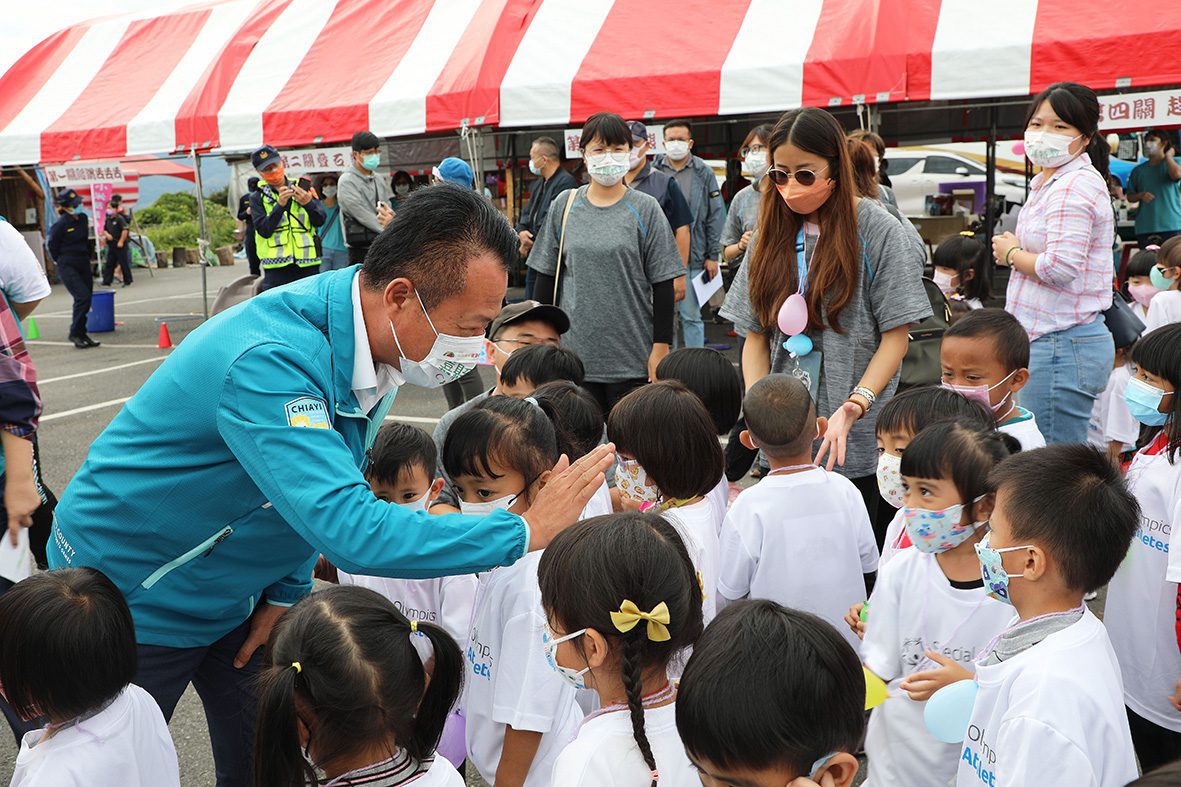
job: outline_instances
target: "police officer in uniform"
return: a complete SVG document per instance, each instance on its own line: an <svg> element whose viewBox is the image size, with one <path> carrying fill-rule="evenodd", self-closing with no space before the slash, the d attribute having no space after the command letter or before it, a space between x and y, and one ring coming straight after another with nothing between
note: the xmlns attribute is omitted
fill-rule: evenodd
<svg viewBox="0 0 1181 787"><path fill-rule="evenodd" d="M71 188L58 193L56 200L60 215L49 231L47 243L48 250L56 265L59 276L74 300L72 319L69 338L79 350L97 347L101 344L87 335L87 315L90 309L93 289L93 278L90 261L89 218L81 209L82 197Z"/></svg>
<svg viewBox="0 0 1181 787"><path fill-rule="evenodd" d="M271 146L263 146L252 154L252 163L261 178L258 191L250 196L250 211L256 234L256 250L263 273L261 292L318 273L321 261L320 240L315 230L326 222L326 213L309 182L306 187L288 179L279 152Z"/></svg>

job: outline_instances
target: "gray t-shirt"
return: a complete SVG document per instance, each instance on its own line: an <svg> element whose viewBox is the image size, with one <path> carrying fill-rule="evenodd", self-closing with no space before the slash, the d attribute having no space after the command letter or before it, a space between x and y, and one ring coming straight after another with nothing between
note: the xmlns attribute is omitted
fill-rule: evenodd
<svg viewBox="0 0 1181 787"><path fill-rule="evenodd" d="M685 269L668 222L657 200L646 194L629 189L619 201L608 207L596 207L586 198L586 186L579 189L568 219L558 291L558 303L570 317L571 329L563 336L563 345L577 352L584 364L588 382L616 382L648 377L647 364L653 340L652 285L685 275ZM528 259L529 268L552 276L556 270L561 227L568 191L556 197Z"/></svg>
<svg viewBox="0 0 1181 787"><path fill-rule="evenodd" d="M858 228L864 251L858 286L852 299L839 316L844 334L828 329L807 331L816 350L823 353L817 405L819 414L829 416L843 403L860 380L879 345L881 333L921 321L932 314L921 280L921 266L914 261L915 252L899 222L874 200L860 199L858 209ZM875 430L877 411L897 390L898 378L896 373L866 416L855 423L848 437L845 466L837 468L851 479L875 474L877 461ZM721 311L723 317L732 321L740 333L764 331L750 302L748 288L748 265L743 265L735 277ZM776 326L771 333L771 372L787 372L791 367L790 360L782 345L786 338ZM814 248L814 241L810 237L805 252L810 261ZM795 255L785 256L785 263L796 264Z"/></svg>
<svg viewBox="0 0 1181 787"><path fill-rule="evenodd" d="M432 436L437 448L437 462L436 477L445 479L445 483L435 502L449 505L458 508L459 502L452 483L443 466L443 452L446 439L450 427L458 417L492 395L492 389L482 393L448 411L441 416L435 427Z"/></svg>
<svg viewBox="0 0 1181 787"><path fill-rule="evenodd" d="M753 185L748 185L740 190L731 201L721 239L722 248L738 243L745 232L752 231L757 227L761 196L761 192ZM741 252L729 264L735 268L741 264L745 257L745 252Z"/></svg>

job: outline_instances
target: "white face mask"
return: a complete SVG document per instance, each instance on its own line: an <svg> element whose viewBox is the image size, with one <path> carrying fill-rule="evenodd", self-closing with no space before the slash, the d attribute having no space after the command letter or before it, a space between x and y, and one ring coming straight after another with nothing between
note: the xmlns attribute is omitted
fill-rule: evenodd
<svg viewBox="0 0 1181 787"><path fill-rule="evenodd" d="M407 195L410 191L410 186L407 184L400 184L395 187L395 191L396 195L401 196Z"/></svg>
<svg viewBox="0 0 1181 787"><path fill-rule="evenodd" d="M466 515L481 516L486 516L497 510L508 510L520 495L520 493L509 495L493 500L473 503L469 503L461 500L459 503L461 513Z"/></svg>
<svg viewBox="0 0 1181 787"><path fill-rule="evenodd" d="M1145 142L1145 152L1150 156L1155 155L1160 152L1160 143L1154 139L1149 141Z"/></svg>
<svg viewBox="0 0 1181 787"><path fill-rule="evenodd" d="M680 161L686 158L690 153L689 142L684 140L665 140L665 149L669 158L675 161Z"/></svg>
<svg viewBox="0 0 1181 787"><path fill-rule="evenodd" d="M587 630L583 629L566 635L555 640L547 625L542 633L542 643L547 663L552 670L567 683L577 689L587 689L583 676L591 670L589 666L581 671L559 665L556 659L557 647L562 643L576 638L583 635Z"/></svg>
<svg viewBox="0 0 1181 787"><path fill-rule="evenodd" d="M882 498L896 509L903 508L904 496L900 471L901 456L886 452L879 456L876 475L880 494Z"/></svg>
<svg viewBox="0 0 1181 787"><path fill-rule="evenodd" d="M1052 168L1060 166L1075 158L1078 154L1068 152L1070 145L1082 136L1068 137L1064 135L1041 131L1031 131L1027 130L1024 135L1025 152L1030 161L1036 165L1044 168L1048 167Z"/></svg>
<svg viewBox="0 0 1181 787"><path fill-rule="evenodd" d="M746 170L755 181L759 180L764 176L768 169L768 159L766 151L755 151L747 154L744 160Z"/></svg>
<svg viewBox="0 0 1181 787"><path fill-rule="evenodd" d="M423 493L419 499L410 502L396 503L397 506L409 511L426 511L430 496L428 493Z"/></svg>
<svg viewBox="0 0 1181 787"><path fill-rule="evenodd" d="M955 275L945 273L936 269L933 273L933 280L944 294L950 294L956 291L954 283Z"/></svg>
<svg viewBox="0 0 1181 787"><path fill-rule="evenodd" d="M333 185L325 185L324 188L324 196L328 198L336 197L337 192L337 186Z"/></svg>
<svg viewBox="0 0 1181 787"><path fill-rule="evenodd" d="M630 152L609 152L587 158L587 170L593 180L604 187L611 187L619 183L630 169L629 162Z"/></svg>
<svg viewBox="0 0 1181 787"><path fill-rule="evenodd" d="M459 379L475 367L484 347L484 336L464 337L441 334L435 329L416 289L415 291L423 314L436 338L426 356L418 361L407 358L400 344L392 321L388 321L400 358L400 371L407 384L428 388L436 388Z"/></svg>
<svg viewBox="0 0 1181 787"><path fill-rule="evenodd" d="M635 169L641 165L645 157L641 148L632 147L630 151L629 156L629 169Z"/></svg>

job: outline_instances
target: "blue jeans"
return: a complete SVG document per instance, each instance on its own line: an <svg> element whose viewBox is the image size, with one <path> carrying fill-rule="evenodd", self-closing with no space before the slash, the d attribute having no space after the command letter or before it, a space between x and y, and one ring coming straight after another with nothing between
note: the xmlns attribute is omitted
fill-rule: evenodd
<svg viewBox="0 0 1181 787"><path fill-rule="evenodd" d="M704 347L704 323L701 316L701 306L698 302L692 282L692 277L701 274L700 270L689 272L686 278L686 296L678 305L685 347ZM674 347L677 343L674 334Z"/></svg>
<svg viewBox="0 0 1181 787"><path fill-rule="evenodd" d="M1040 337L1030 344L1030 380L1018 395L1021 405L1034 413L1039 428L1048 444L1071 443L1086 443L1087 429L1095 401L1105 388L1114 363L1114 343L1102 317L1098 316L1094 321Z"/></svg>
<svg viewBox="0 0 1181 787"><path fill-rule="evenodd" d="M338 270L350 266L348 249L338 249L324 248L322 252L320 270L325 271Z"/></svg>
<svg viewBox="0 0 1181 787"><path fill-rule="evenodd" d="M253 783L252 759L257 707L256 685L263 661L263 648L258 649L245 667L236 670L232 662L249 632L249 619L208 647L179 648L138 644L138 670L133 682L154 697L166 720L170 719L181 696L191 681L202 701L209 729L215 765L217 787L247 787Z"/></svg>

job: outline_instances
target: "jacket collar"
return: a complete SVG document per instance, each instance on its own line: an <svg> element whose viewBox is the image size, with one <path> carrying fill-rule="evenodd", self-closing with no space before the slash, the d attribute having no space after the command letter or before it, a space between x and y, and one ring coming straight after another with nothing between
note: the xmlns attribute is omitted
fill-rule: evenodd
<svg viewBox="0 0 1181 787"><path fill-rule="evenodd" d="M332 364L332 376L335 399L338 408L349 410L357 409L359 405L352 391L352 379L355 356L355 335L353 313L352 286L354 278L359 275L360 266L354 266L345 269L318 274L327 300L327 322L325 329L331 350Z"/></svg>

